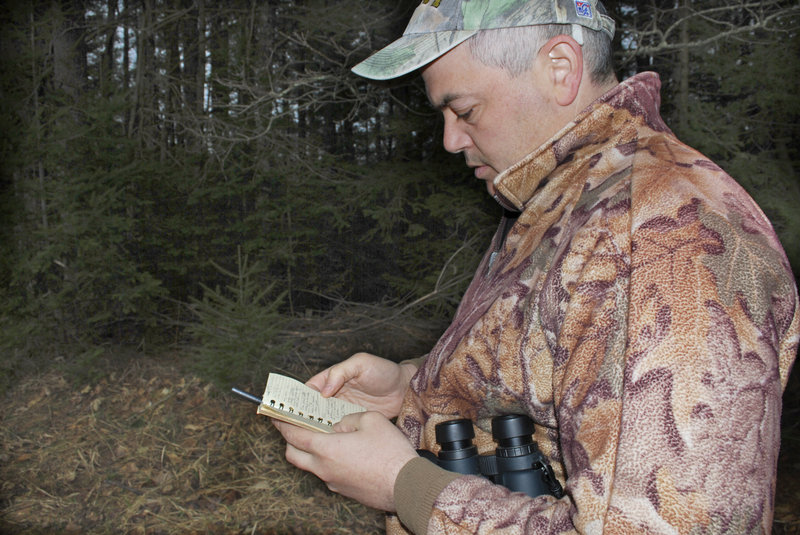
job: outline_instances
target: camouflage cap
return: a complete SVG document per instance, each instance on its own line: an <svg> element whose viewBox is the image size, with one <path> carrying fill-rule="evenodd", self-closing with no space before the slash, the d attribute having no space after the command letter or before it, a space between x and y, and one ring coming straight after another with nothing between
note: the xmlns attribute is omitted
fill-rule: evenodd
<svg viewBox="0 0 800 535"><path fill-rule="evenodd" d="M385 80L401 76L417 69L436 59L481 30L545 24L572 24L598 31L604 31L613 39L615 24L597 0L423 0L414 13L402 37L375 53L352 69L357 75L376 80Z"/></svg>

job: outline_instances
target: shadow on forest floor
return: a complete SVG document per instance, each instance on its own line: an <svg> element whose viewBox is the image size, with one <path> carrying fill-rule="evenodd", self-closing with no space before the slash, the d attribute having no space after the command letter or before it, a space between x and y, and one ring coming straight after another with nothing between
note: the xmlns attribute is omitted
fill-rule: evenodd
<svg viewBox="0 0 800 535"><path fill-rule="evenodd" d="M319 480L288 465L283 457L283 444L278 434L264 418L255 414L254 406L222 394L193 375L182 372L179 355L156 359L138 356L108 371L104 378L93 384L73 385L55 368L26 378L6 394L0 432L0 530L4 533L125 533L370 534L383 532L383 515L329 492ZM792 423L785 431L780 460L774 534L800 534L800 437L796 407L784 414Z"/></svg>

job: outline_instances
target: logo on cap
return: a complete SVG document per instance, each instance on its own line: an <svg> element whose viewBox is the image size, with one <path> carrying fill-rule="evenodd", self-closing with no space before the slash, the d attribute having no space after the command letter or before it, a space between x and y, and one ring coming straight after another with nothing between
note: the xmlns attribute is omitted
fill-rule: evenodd
<svg viewBox="0 0 800 535"><path fill-rule="evenodd" d="M590 2L576 0L575 3L576 12L578 16L592 19L592 11Z"/></svg>

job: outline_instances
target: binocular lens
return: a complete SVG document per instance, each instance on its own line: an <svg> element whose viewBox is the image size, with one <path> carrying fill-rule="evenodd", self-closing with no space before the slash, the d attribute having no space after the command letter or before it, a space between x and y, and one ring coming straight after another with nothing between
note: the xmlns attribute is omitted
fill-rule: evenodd
<svg viewBox="0 0 800 535"><path fill-rule="evenodd" d="M527 415L512 414L497 417L492 420L492 435L501 447L510 447L519 446L530 443L534 428L532 420Z"/></svg>
<svg viewBox="0 0 800 535"><path fill-rule="evenodd" d="M468 419L458 419L440 423L435 428L436 442L440 444L443 450L456 450L470 447L475 436L472 422Z"/></svg>

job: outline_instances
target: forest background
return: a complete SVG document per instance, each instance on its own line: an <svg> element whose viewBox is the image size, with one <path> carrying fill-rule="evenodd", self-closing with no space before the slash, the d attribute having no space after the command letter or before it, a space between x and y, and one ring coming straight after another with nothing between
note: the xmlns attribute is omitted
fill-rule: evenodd
<svg viewBox="0 0 800 535"><path fill-rule="evenodd" d="M447 323L501 213L466 169L461 156L447 154L441 147L442 123L430 107L418 76L387 84L370 83L351 74L349 68L400 33L417 2L389 0L230 1L223 4L198 0L64 0L3 3L0 92L0 259L0 384L7 387L21 371L67 353L75 369L88 374L104 347L116 343L150 351L166 345L189 344L194 348L191 360L203 374L221 385L265 370L282 349L281 334L287 320L324 314L349 303L380 305L394 318L423 318L430 326ZM663 116L682 140L704 152L736 178L761 205L777 229L796 273L800 272L800 209L800 90L800 6L794 1L682 1L606 2L617 22L617 70L621 80L641 70L656 70L663 80Z"/></svg>
<svg viewBox="0 0 800 535"><path fill-rule="evenodd" d="M133 359L167 355L224 392L231 384L260 385L270 368L288 369L302 359L303 373L359 349L372 349L391 358L417 357L447 324L502 212L458 157L441 149L442 122L427 102L420 78L412 76L390 83L367 82L348 72L350 67L401 33L416 0L289 0L212 2L205 0L77 0L6 2L0 7L0 389L9 405L25 378L55 366L79 386L78 391L93 416L100 403L85 396L112 388L107 360L123 348ZM661 74L664 117L679 138L708 155L746 188L771 218L796 272L800 274L800 4L793 1L605 1L617 23L617 73L621 79L647 69ZM795 378L785 394L784 443L800 444L800 389ZM303 341L327 337L323 358L304 360ZM8 429L2 444L30 448L42 435L21 439L22 430ZM19 481L4 489L3 507L30 491ZM188 381L160 372L165 391ZM32 390L16 413L37 405L43 397ZM119 487L120 480L105 476L89 494L109 482ZM96 470L101 462L80 463Z"/></svg>

